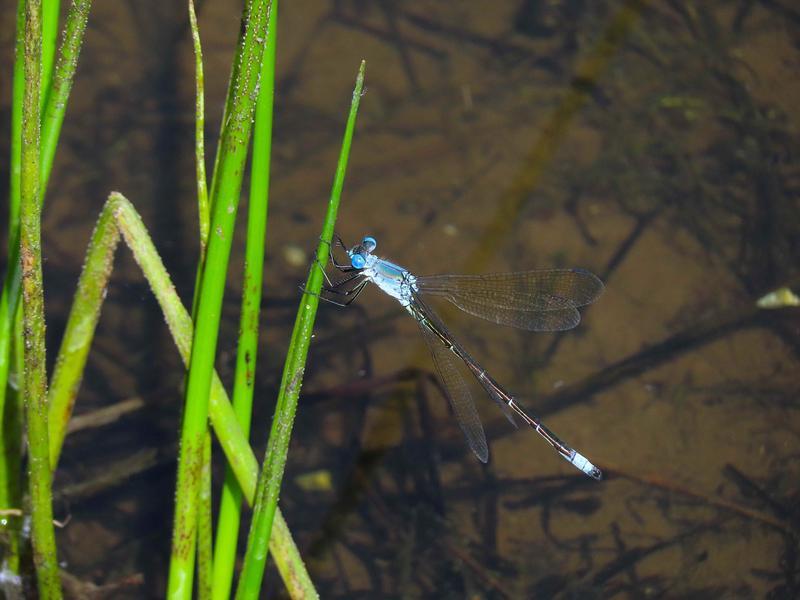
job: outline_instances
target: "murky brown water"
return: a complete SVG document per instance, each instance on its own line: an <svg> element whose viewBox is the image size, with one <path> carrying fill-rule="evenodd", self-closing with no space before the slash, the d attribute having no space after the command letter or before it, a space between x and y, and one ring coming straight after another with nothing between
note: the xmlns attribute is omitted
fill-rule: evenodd
<svg viewBox="0 0 800 600"><path fill-rule="evenodd" d="M608 288L577 329L560 336L525 333L447 314L471 352L528 407L608 473L602 484L576 474L531 431L513 430L490 401L478 400L493 454L487 468L474 459L438 391L421 376L393 377L406 368L433 369L414 325L391 300L370 289L347 311L321 306L280 503L323 597L365 597L696 597L791 598L800 594L798 550L800 319L796 308L759 313L754 300L774 287L800 281L798 130L800 98L800 13L787 2L573 2L319 2L281 5L273 176L258 403L253 438L261 455L304 266L295 266L286 256L312 250L319 232L358 62L367 59L367 83L337 228L346 241L370 233L380 239L379 253L420 273L493 271L579 265L601 275ZM193 64L183 3L133 1L95 4L44 212L50 359L55 353L91 229L109 190L120 190L138 207L185 299L190 298L196 252L193 161ZM73 519L58 535L60 556L72 574L99 584L139 572L145 576L132 598L163 594L170 540L176 430L182 374L161 315L127 250L121 250L77 411L84 412L139 395L146 408L110 427L69 437L55 487L63 490L136 453L151 450L147 469L121 486L88 497L74 491L55 508ZM206 1L198 6L206 60L209 155L218 124L238 22L238 2ZM241 252L236 249L219 370L230 380ZM2 73L9 74L12 20L2 20ZM8 128L8 89L3 78L2 127ZM273 572L266 585L276 593L282 586ZM6 157L7 128L0 139Z"/></svg>

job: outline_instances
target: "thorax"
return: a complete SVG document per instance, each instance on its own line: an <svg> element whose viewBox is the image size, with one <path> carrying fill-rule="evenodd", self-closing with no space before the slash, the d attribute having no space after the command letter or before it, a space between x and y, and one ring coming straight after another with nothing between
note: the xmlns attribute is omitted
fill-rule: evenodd
<svg viewBox="0 0 800 600"><path fill-rule="evenodd" d="M371 256L372 260L368 261L367 266L362 273L384 292L397 300L406 308L411 302L412 292L416 291L416 277L402 267L391 262Z"/></svg>

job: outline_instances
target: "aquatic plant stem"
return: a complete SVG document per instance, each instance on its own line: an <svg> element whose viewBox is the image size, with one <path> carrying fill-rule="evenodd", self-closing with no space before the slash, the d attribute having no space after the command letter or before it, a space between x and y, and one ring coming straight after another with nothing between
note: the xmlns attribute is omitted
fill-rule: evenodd
<svg viewBox="0 0 800 600"><path fill-rule="evenodd" d="M58 25L60 14L60 0L43 0L42 5L42 40L40 110L42 112L51 88L53 69L57 46L56 43L58 31Z"/></svg>
<svg viewBox="0 0 800 600"><path fill-rule="evenodd" d="M20 252L22 280L25 371L23 393L27 423L29 454L29 479L32 516L32 533L33 553L40 597L48 599L61 597L52 510L51 472L49 463L45 359L45 330L41 256L41 206L39 198L40 139L41 41L41 0L27 0L25 12L25 85L22 126L20 232Z"/></svg>
<svg viewBox="0 0 800 600"><path fill-rule="evenodd" d="M15 45L15 57L13 71L11 119L11 130L9 186L9 259L13 254L18 257L19 247L19 220L22 126L22 114L25 82L24 75L24 56L25 6L26 0L18 0ZM11 272L10 267L6 277ZM7 283L4 291L9 287Z"/></svg>
<svg viewBox="0 0 800 600"><path fill-rule="evenodd" d="M92 0L75 0L70 8L65 25L65 31L59 55L59 59L53 74L53 81L42 118L39 192L39 201L41 205L46 190L64 117ZM8 359L13 321L12 317L19 301L20 273L18 228L15 224L13 207L15 202L14 152L12 148L10 206L12 207L9 226L9 265L2 297L0 301L0 317L0 383L8 380ZM75 399L67 394L59 397L58 401L71 402ZM5 390L0 388L0 405ZM63 438L63 430L54 433ZM12 134L12 147L16 136ZM51 428L50 434L51 438L55 435ZM17 78L15 70L15 89ZM54 447L61 447L59 442Z"/></svg>
<svg viewBox="0 0 800 600"><path fill-rule="evenodd" d="M227 115L220 142L222 149L211 192L212 218L208 248L200 285L194 338L203 340L203 344L194 344L192 348L181 432L171 558L167 594L171 599L190 598L192 590L197 521L197 511L202 460L203 441L207 426L209 393L213 371L222 301L240 189L247 152L270 5L266 0L249 0L242 51L235 59L240 66L233 84L232 111Z"/></svg>
<svg viewBox="0 0 800 600"><path fill-rule="evenodd" d="M198 295L207 246L210 224L210 215L205 164L204 141L204 80L201 42L195 8L193 0L188 0L188 9L195 61L196 100L195 105L195 157L200 248L198 264L195 280L195 291L192 306L194 320ZM198 597L202 600L211 598L213 568L213 526L211 460L211 434L207 426L204 440L201 489L199 501L197 554L198 590Z"/></svg>
<svg viewBox="0 0 800 600"><path fill-rule="evenodd" d="M212 501L212 457L211 449L212 443L210 431L207 429L204 439L203 452L203 462L201 476L198 522L198 541L197 545L198 575L197 591L199 600L208 600L212 597L213 551L212 542L213 538Z"/></svg>
<svg viewBox="0 0 800 600"><path fill-rule="evenodd" d="M210 227L210 210L208 196L204 148L204 128L205 124L204 111L204 78L202 49L194 3L194 0L188 0L188 7L195 59L196 103L195 118L195 155L199 229L200 237L200 256L204 258Z"/></svg>
<svg viewBox="0 0 800 600"><path fill-rule="evenodd" d="M190 317L180 300L147 231L135 210L122 195L113 192L107 205L115 214L116 221L125 240L142 270L159 304L182 359L188 363L192 341L193 329ZM209 415L218 440L248 503L253 506L258 474L258 463L246 438L241 429L221 381L214 371L212 377L209 404ZM271 545L276 564L292 598L316 598L317 594L286 524L279 511L276 515L275 530L276 535Z"/></svg>
<svg viewBox="0 0 800 600"><path fill-rule="evenodd" d="M0 415L0 508L15 508L22 507L22 417L23 413L20 394L15 390L8 389ZM0 519L0 539L4 539L4 552L0 564L0 570L16 574L20 573L20 533L22 525L22 518L10 515ZM20 370L15 360L14 368Z"/></svg>
<svg viewBox="0 0 800 600"><path fill-rule="evenodd" d="M315 259L311 267L296 319L286 360L266 453L259 480L253 517L242 571L236 595L237 600L254 599L259 597L268 550L272 527L300 390L323 279L322 265L326 263L332 238L347 166L364 80L365 64L362 60L357 77L327 211Z"/></svg>
<svg viewBox="0 0 800 600"><path fill-rule="evenodd" d="M104 209L100 214L89 244L83 269L73 301L52 378L49 393L50 463L52 470L56 468L68 424L81 381L94 332L105 295L107 282L113 268L114 251L119 240L119 234L113 211Z"/></svg>
<svg viewBox="0 0 800 600"><path fill-rule="evenodd" d="M266 231L268 208L276 48L277 0L273 0L268 24L267 43L262 61L258 100L256 106L251 167L251 173L241 312L232 405L245 437L249 437L256 367ZM226 467L218 517L214 559L213 598L223 600L230 597L234 571L242 505L242 491L230 466Z"/></svg>
<svg viewBox="0 0 800 600"><path fill-rule="evenodd" d="M42 117L41 176L40 183L43 197L48 185L67 105L73 82L89 16L92 0L73 0L67 15L61 44L57 61Z"/></svg>
<svg viewBox="0 0 800 600"><path fill-rule="evenodd" d="M121 235L139 265L159 304L182 360L187 364L192 344L193 326L189 314L184 307L141 219L127 199L117 192L111 194L98 219L86 257L61 348L88 348L91 344L103 301L116 247ZM258 463L246 438L242 432L219 377L213 372L209 405L209 415L218 440L248 503L253 504L258 474ZM279 510L276 514L275 531L271 543L271 549L280 573L292 598L316 598L316 592ZM87 352L78 352L73 363L61 380L64 388L77 391L83 370L78 358L85 364ZM66 403L52 403L50 409L50 421L68 422L71 405ZM51 454L56 458L60 452L57 447ZM57 408L68 412L58 414Z"/></svg>
<svg viewBox="0 0 800 600"><path fill-rule="evenodd" d="M21 482L22 448L21 423L21 398L18 392L22 377L17 376L17 387L10 385L13 328L21 314L18 301L20 284L19 241L20 180L22 135L22 111L24 92L24 54L25 0L19 0L17 12L14 69L12 89L10 157L9 164L9 177L8 262L2 291L0 295L0 418L2 422L2 439L0 459L0 507L10 508L22 506ZM19 553L21 518L9 517L0 521L0 534L8 540L7 551L0 568L19 574L20 561ZM17 362L14 367L21 373L21 365Z"/></svg>
<svg viewBox="0 0 800 600"><path fill-rule="evenodd" d="M19 260L19 198L20 162L22 143L22 99L25 79L24 68L24 42L22 33L25 25L25 0L20 0L17 18L17 39L15 47L14 76L11 111L11 154L9 179L8 268L0 297L0 383L0 408L2 408L5 394L5 383L8 379L10 339L14 314L18 306L21 274ZM91 0L75 0L68 14L58 64L52 82L44 77L44 73L50 76L51 68L43 69L42 86L50 90L42 118L40 157L40 193L39 202L43 201L64 116L91 4ZM45 25L51 27L58 22L58 0L46 0ZM48 42L43 49L44 56L53 56L55 51ZM47 34L44 40L52 42L54 34Z"/></svg>
<svg viewBox="0 0 800 600"><path fill-rule="evenodd" d="M0 419L2 423L2 454L0 458L0 507L21 506L21 467L22 463L21 410L19 393L8 385L11 365L12 332L22 318L19 295L21 273L19 264L20 236L19 226L23 99L25 82L24 61L25 0L19 0L17 11L14 72L12 89L11 148L8 238L8 266L0 299ZM40 91L49 89L58 23L59 0L44 0L42 14L42 61L39 105L45 101L45 95ZM18 574L19 564L19 534L21 519L13 517L2 520L1 535L8 541L2 567ZM23 384L21 372L22 361L15 362L17 369L17 390Z"/></svg>
<svg viewBox="0 0 800 600"><path fill-rule="evenodd" d="M201 42L196 12L193 0L188 0L188 8L195 60L196 101L195 106L195 157L199 234L199 250L192 306L192 321L196 322L199 296L207 249L211 218L206 175L204 143L204 75ZM213 526L211 462L211 433L207 425L203 443L202 481L198 505L197 547L198 597L204 600L211 598L213 583ZM228 101L233 97L229 88ZM223 117L223 129L225 122Z"/></svg>

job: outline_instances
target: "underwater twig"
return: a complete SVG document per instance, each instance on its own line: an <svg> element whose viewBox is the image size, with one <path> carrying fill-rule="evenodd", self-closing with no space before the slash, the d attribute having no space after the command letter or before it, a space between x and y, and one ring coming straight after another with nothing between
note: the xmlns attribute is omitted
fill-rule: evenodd
<svg viewBox="0 0 800 600"><path fill-rule="evenodd" d="M646 485L699 500L706 504L747 519L761 523L797 539L800 535L790 524L763 513L728 500L717 498L676 483L660 476L650 474L641 475L620 469L612 465L603 462L603 468L608 470L611 478L617 476Z"/></svg>
<svg viewBox="0 0 800 600"><path fill-rule="evenodd" d="M478 48L488 50L493 54L498 57L520 60L529 59L532 53L531 47L511 40L505 40L486 36L466 28L438 22L433 20L427 15L420 15L403 10L399 15L405 21L415 27L427 33L431 33L439 39L451 39L460 44L468 44ZM385 38L386 34L382 33L381 37Z"/></svg>
<svg viewBox="0 0 800 600"><path fill-rule="evenodd" d="M138 396L114 403L112 405L78 415L72 417L67 426L67 434L84 430L106 426L117 421L128 414L141 410L146 406L144 400Z"/></svg>
<svg viewBox="0 0 800 600"><path fill-rule="evenodd" d="M334 10L329 17L333 22L352 29L372 36L379 40L385 40L394 38L394 32L354 18ZM438 60L443 60L447 58L446 52L419 41L411 40L407 36L402 39L403 49L397 51L407 55L407 50L410 49ZM413 86L417 88L416 77L409 76L410 81L413 81ZM404 64L404 68L408 69Z"/></svg>
<svg viewBox="0 0 800 600"><path fill-rule="evenodd" d="M103 465L96 473L85 473L80 481L59 486L54 491L54 498L58 500L73 502L87 499L129 482L131 478L161 465L174 464L176 453L175 444L171 445L165 448L145 448L133 454Z"/></svg>
<svg viewBox="0 0 800 600"><path fill-rule="evenodd" d="M429 372L415 367L407 367L385 375L359 379L343 384L304 393L304 404L328 403L337 400L349 401L355 396L373 392L382 387L395 385L399 383L416 381L420 376L433 375Z"/></svg>
<svg viewBox="0 0 800 600"><path fill-rule="evenodd" d="M723 473L736 483L742 493L748 492L754 495L776 515L783 521L788 521L791 516L791 509L778 501L761 486L755 483L754 481L733 465L727 463L723 469Z"/></svg>
<svg viewBox="0 0 800 600"><path fill-rule="evenodd" d="M766 325L767 319L756 309L748 307L742 310L722 313L714 318L698 322L673 335L641 351L624 358L573 384L565 386L554 393L546 396L536 405L539 414L551 414L574 404L588 400L594 395L666 362L681 354L712 342L733 332L748 328Z"/></svg>
<svg viewBox="0 0 800 600"><path fill-rule="evenodd" d="M566 131L590 96L593 87L599 78L604 73L629 33L648 4L648 0L626 0L605 27L597 42L575 68L573 83L560 103L545 121L538 137L530 149L516 175L494 203L496 211L488 220L475 249L465 261L472 272L480 272L489 262L497 247L508 234L509 229L517 222L517 217L540 180L542 174L557 152Z"/></svg>
<svg viewBox="0 0 800 600"><path fill-rule="evenodd" d="M97 585L91 581L84 581L63 570L61 572L61 580L65 590L70 598L79 598L83 600L98 600L108 598L113 598L116 593L121 593L125 591L131 592L130 588L137 588L144 585L145 579L143 574L137 573L123 577L101 585Z"/></svg>
<svg viewBox="0 0 800 600"><path fill-rule="evenodd" d="M470 572L477 576L489 590L504 598L512 598L517 597L478 560L471 555L464 547L470 548L472 544L461 542L455 544L446 537L437 537L431 541L438 547L435 553L453 557L458 562L469 568ZM372 495L373 505L376 514L384 523L386 530L391 531L402 531L407 527L399 521L397 514L382 503L376 495ZM484 549L487 554L491 551Z"/></svg>
<svg viewBox="0 0 800 600"><path fill-rule="evenodd" d="M633 248L660 211L656 210L641 216L637 216L634 225L628 234L619 245L614 253L599 276L602 281L607 285L610 278L616 270ZM565 332L560 332L554 336L552 341L542 355L541 364L548 364L552 358L565 337Z"/></svg>
<svg viewBox="0 0 800 600"><path fill-rule="evenodd" d="M428 486L431 490L432 502L441 515L444 511L443 493L437 466L440 462L440 453L436 443L432 417L427 404L424 382L432 384L444 399L445 393L438 379L431 372L413 367L408 367L384 376L361 379L345 384L305 394L304 404L323 403L328 411L341 404L361 416L367 403L374 406L372 400L376 392L382 388L405 382L415 382L417 387L416 397L423 434L416 442L404 444L405 448L394 448L396 452L412 450L416 456L426 456L422 463L428 471ZM342 482L340 494L336 502L329 510L308 550L309 556L320 556L334 540L338 539L347 515L355 510L378 469L385 461L386 455L392 451L391 446L384 446L368 451L358 448L350 448L350 452L357 456L358 464L349 474L348 478ZM353 402L354 398L359 398L359 402ZM364 395L370 395L362 400Z"/></svg>
<svg viewBox="0 0 800 600"><path fill-rule="evenodd" d="M631 548L625 551L598 571L592 576L587 576L576 582L572 582L563 590L568 598L571 590L580 589L581 584L590 585L592 589L607 582L624 571L628 570L635 564L654 554L681 543L706 531L718 528L729 517L721 517L708 522L701 523L668 539L657 542L649 546L642 546Z"/></svg>

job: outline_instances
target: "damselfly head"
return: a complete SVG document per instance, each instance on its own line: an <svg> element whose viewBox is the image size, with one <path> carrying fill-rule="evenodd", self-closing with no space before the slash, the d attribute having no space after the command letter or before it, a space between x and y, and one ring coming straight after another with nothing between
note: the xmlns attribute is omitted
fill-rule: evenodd
<svg viewBox="0 0 800 600"><path fill-rule="evenodd" d="M361 243L355 246L348 251L352 266L357 269L362 269L366 266L367 258L373 251L377 245L376 239L370 236L367 236L362 239Z"/></svg>

